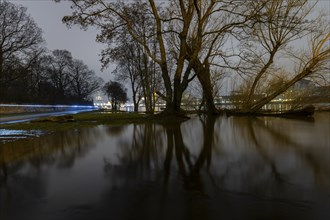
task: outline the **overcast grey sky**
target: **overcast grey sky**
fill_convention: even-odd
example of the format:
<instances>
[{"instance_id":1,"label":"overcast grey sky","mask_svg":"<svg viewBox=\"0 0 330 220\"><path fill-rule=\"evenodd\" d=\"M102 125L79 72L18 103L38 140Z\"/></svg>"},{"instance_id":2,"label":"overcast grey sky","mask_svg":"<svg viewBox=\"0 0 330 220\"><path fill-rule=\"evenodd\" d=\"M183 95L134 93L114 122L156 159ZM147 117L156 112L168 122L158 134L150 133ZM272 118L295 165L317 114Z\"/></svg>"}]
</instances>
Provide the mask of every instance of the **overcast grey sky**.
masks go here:
<instances>
[{"instance_id":1,"label":"overcast grey sky","mask_svg":"<svg viewBox=\"0 0 330 220\"><path fill-rule=\"evenodd\" d=\"M14 3L20 4L27 7L28 12L33 18L40 28L42 28L44 38L47 44L47 48L51 50L58 49L65 49L71 52L74 58L83 60L87 65L106 81L110 79L111 72L113 67L108 69L103 72L100 71L101 67L99 60L100 59L99 55L103 46L95 42L95 38L97 33L97 29L91 29L84 31L75 26L69 30L61 21L63 16L71 14L70 3L66 1L61 1L61 3L56 3L51 0L8 0ZM318 5L318 8L323 10L328 15L328 19L330 22L330 0L321 0Z\"/></svg>"},{"instance_id":2,"label":"overcast grey sky","mask_svg":"<svg viewBox=\"0 0 330 220\"><path fill-rule=\"evenodd\" d=\"M97 30L91 28L87 31L82 30L75 26L69 29L62 22L62 17L71 13L70 4L67 2L56 3L50 0L8 0L11 2L27 7L27 11L33 18L37 24L43 31L43 36L47 44L47 48L51 50L58 49L65 49L71 52L74 58L82 60L101 77L106 81L109 80L110 74L112 70L110 69L101 72L101 65L99 61L99 55L102 48L101 44L95 42L95 38L97 33Z\"/></svg>"}]
</instances>

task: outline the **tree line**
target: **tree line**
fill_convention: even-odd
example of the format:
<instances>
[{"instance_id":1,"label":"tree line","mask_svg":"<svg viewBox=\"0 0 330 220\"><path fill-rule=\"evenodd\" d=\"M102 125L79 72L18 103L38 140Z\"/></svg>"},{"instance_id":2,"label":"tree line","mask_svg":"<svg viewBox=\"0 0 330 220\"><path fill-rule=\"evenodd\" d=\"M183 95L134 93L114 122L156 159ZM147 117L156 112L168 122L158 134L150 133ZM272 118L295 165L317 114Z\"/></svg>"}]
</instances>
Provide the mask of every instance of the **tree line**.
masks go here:
<instances>
[{"instance_id":1,"label":"tree line","mask_svg":"<svg viewBox=\"0 0 330 220\"><path fill-rule=\"evenodd\" d=\"M95 72L80 60L74 59L69 51L65 50L57 50L49 51L45 46L45 42L42 36L42 31L36 24L30 15L27 14L26 8L9 2L0 0L0 103L30 103L53 104L72 104L91 103L92 99L91 95L103 85L103 80L96 76Z\"/></svg>"},{"instance_id":2,"label":"tree line","mask_svg":"<svg viewBox=\"0 0 330 220\"><path fill-rule=\"evenodd\" d=\"M200 94L205 102L206 109L210 113L218 113L214 100L216 86L222 83L225 77L218 77L225 74L237 81L237 90L245 97L239 110L248 113L253 113L259 110L266 104L279 95L286 91L301 79L308 78L324 83L328 83L330 51L329 44L330 37L329 26L326 22L326 16L316 14L315 8L319 1L297 0L256 0L252 1L234 0L172 0L165 2L150 0L118 1L81 1L71 0L72 14L64 17L62 21L68 25L78 25L84 28L91 26L99 27L100 31L96 37L97 41L106 45L101 54L104 67L114 62L118 65L114 72L118 79L125 80L130 83L133 94L133 103L137 107L142 97L146 105L147 111L152 112L154 108L154 104L160 97L166 104L166 111L176 113L181 111L182 98L193 83L199 84L202 89Z\"/></svg>"}]
</instances>

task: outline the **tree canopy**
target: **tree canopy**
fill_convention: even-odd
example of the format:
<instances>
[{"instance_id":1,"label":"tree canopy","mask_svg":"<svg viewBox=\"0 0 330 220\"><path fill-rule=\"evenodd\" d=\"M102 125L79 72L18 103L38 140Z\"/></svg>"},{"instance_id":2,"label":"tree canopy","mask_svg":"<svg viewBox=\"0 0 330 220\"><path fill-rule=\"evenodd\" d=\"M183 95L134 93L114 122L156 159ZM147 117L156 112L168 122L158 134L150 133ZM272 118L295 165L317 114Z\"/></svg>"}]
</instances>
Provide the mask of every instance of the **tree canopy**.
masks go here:
<instances>
[{"instance_id":1,"label":"tree canopy","mask_svg":"<svg viewBox=\"0 0 330 220\"><path fill-rule=\"evenodd\" d=\"M0 0L0 102L35 103L57 104L84 103L92 101L91 95L102 86L103 80L99 77L81 61L74 59L69 51L65 50L59 50L49 51L45 48L41 30L36 24L30 15L28 15L25 7L6 1Z\"/></svg>"},{"instance_id":2,"label":"tree canopy","mask_svg":"<svg viewBox=\"0 0 330 220\"><path fill-rule=\"evenodd\" d=\"M6 1L0 0L0 84L4 84L19 77L21 72L28 69L41 53L43 44L42 31L36 24L30 15L26 14L26 8Z\"/></svg>"},{"instance_id":3,"label":"tree canopy","mask_svg":"<svg viewBox=\"0 0 330 220\"><path fill-rule=\"evenodd\" d=\"M117 111L120 104L121 103L123 103L127 101L128 100L127 95L126 89L125 88L121 83L114 81L108 81L103 87L103 92L107 95L109 100L111 101L112 109Z\"/></svg>"},{"instance_id":4,"label":"tree canopy","mask_svg":"<svg viewBox=\"0 0 330 220\"><path fill-rule=\"evenodd\" d=\"M228 72L236 71L242 76L253 75L252 79L244 79L252 82L244 105L245 111L255 111L265 104L266 99L253 101L252 97L256 93L261 81L271 83L277 67L273 64L280 62L283 57L290 54L282 54L293 46L292 42L299 40L306 39L306 35L310 35L313 41L319 38L318 42L327 41L328 28L322 30L314 24L322 22L320 17L309 19L315 4L307 0L259 0L253 1L233 0L229 1L197 0L172 0L162 4L155 0L117 1L81 1L71 0L72 14L62 19L68 25L79 25L84 28L91 26L97 26L101 30L97 37L98 41L107 45L106 53L102 53L104 60L109 61L109 56L115 56L114 47L123 37L127 37L138 44L143 50L142 56L146 55L159 66L164 91L157 91L158 95L166 101L166 111L180 111L182 96L191 81L196 77L202 86L207 108L210 113L218 112L215 107L211 71ZM300 78L296 76L308 77L318 72L316 68L308 74L302 74L303 70L289 74L291 79L296 79L285 85L291 86ZM324 58L328 60L329 47L321 42ZM323 59L312 59L317 62L316 66L325 66ZM286 86L275 91L270 97L290 88ZM295 58L291 52L290 59ZM320 36L313 35L321 32ZM266 76L270 81L265 80Z\"/></svg>"}]
</instances>

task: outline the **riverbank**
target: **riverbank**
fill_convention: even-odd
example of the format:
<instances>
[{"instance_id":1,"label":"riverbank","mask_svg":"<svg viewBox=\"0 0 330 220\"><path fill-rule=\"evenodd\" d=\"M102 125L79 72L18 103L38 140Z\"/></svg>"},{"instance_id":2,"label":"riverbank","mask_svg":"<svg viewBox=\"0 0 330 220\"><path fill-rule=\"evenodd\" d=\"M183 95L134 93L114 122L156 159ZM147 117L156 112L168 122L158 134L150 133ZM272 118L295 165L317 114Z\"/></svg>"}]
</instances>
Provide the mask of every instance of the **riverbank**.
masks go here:
<instances>
[{"instance_id":1,"label":"riverbank","mask_svg":"<svg viewBox=\"0 0 330 220\"><path fill-rule=\"evenodd\" d=\"M140 113L126 112L116 112L109 110L97 110L90 112L84 112L72 115L67 115L67 120L62 116L58 116L39 119L28 122L19 123L11 124L4 124L0 125L0 129L25 130L35 130L54 131L72 129L84 127L88 127L98 125L120 125L134 123L142 123L151 122L166 123L172 122L183 121L189 119L188 117L181 117L157 115L152 115Z\"/></svg>"},{"instance_id":2,"label":"riverbank","mask_svg":"<svg viewBox=\"0 0 330 220\"><path fill-rule=\"evenodd\" d=\"M56 116L46 117L39 119L33 120L28 122L24 122L11 124L1 124L0 129L21 130L30 130L53 131L58 131L70 129L74 129L83 127L87 127L99 125L122 125L134 123L142 123L153 122L161 124L168 124L172 122L175 123L179 121L184 121L190 118L188 116L182 115L175 116L171 115L158 114L152 115L143 113L127 112L116 111L106 110L98 110L87 112L83 112L76 114L69 114L65 117L61 116ZM204 113L195 111L193 112L187 112L185 114L193 117L197 115L203 114ZM265 115L252 115L252 117L262 117ZM305 116L296 116L304 120ZM231 114L224 114L228 116L231 116ZM274 117L271 114L270 117Z\"/></svg>"}]
</instances>

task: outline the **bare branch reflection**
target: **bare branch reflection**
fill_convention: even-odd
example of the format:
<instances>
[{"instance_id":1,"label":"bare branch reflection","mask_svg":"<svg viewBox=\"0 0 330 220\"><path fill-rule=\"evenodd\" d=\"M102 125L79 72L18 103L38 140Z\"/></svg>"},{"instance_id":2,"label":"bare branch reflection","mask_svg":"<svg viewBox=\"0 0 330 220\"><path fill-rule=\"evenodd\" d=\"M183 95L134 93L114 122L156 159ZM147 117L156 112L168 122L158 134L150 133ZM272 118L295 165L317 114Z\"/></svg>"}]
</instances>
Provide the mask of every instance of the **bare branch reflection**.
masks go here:
<instances>
[{"instance_id":1,"label":"bare branch reflection","mask_svg":"<svg viewBox=\"0 0 330 220\"><path fill-rule=\"evenodd\" d=\"M275 220L293 216L302 219L330 217L328 211L330 190L329 139L330 127L328 123L330 115L324 113L315 116L315 122L294 120L280 118L246 117L197 117L184 122L177 122L133 124L124 126L102 126L55 133L51 135L5 143L0 146L0 205L0 214L4 213L5 219L18 208L21 212L11 215L18 219L28 213L39 218L41 213L48 215L52 211L56 217L67 219L91 219L97 215L105 219L112 215L119 219L162 219L219 219L219 217L238 219L246 216L250 219L267 219L272 213L276 213Z\"/></svg>"}]
</instances>

